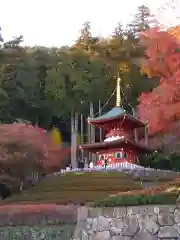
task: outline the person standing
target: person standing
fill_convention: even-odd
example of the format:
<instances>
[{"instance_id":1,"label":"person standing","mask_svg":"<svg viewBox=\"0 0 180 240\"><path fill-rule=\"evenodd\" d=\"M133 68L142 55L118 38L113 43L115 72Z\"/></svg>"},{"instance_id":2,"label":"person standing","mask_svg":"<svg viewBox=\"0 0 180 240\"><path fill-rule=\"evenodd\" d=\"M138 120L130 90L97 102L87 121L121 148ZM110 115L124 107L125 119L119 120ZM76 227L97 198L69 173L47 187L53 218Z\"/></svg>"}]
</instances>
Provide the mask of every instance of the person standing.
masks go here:
<instances>
[{"instance_id":1,"label":"person standing","mask_svg":"<svg viewBox=\"0 0 180 240\"><path fill-rule=\"evenodd\" d=\"M89 165L89 169L90 167L92 169L94 166L93 162L91 161Z\"/></svg>"},{"instance_id":2,"label":"person standing","mask_svg":"<svg viewBox=\"0 0 180 240\"><path fill-rule=\"evenodd\" d=\"M107 168L108 162L107 158L105 158L104 162L104 166L106 170Z\"/></svg>"}]
</instances>

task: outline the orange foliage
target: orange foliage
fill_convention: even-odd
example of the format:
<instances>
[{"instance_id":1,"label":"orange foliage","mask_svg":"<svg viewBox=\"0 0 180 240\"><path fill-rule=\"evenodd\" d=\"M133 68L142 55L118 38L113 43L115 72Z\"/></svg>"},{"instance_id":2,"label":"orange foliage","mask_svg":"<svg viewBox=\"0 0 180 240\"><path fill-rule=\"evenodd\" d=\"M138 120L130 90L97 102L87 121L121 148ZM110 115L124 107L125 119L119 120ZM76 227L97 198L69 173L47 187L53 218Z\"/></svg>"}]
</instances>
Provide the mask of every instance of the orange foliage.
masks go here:
<instances>
[{"instance_id":1,"label":"orange foliage","mask_svg":"<svg viewBox=\"0 0 180 240\"><path fill-rule=\"evenodd\" d=\"M146 48L146 52L147 58L143 60L142 68L149 69L151 76L160 76L160 85L156 88L150 93L146 94L142 94L139 99L140 103L138 107L140 118L143 120L148 121L149 125L149 130L150 134L153 134L166 131L173 130L177 131L177 127L179 127L180 112L180 54L177 50L180 46L180 44L175 37L164 31L160 31L160 30L156 28L141 34L141 42Z\"/></svg>"},{"instance_id":2,"label":"orange foliage","mask_svg":"<svg viewBox=\"0 0 180 240\"><path fill-rule=\"evenodd\" d=\"M158 186L153 187L140 190L136 190L127 192L121 192L115 195L120 196L129 196L144 195L149 196L154 195L160 193L164 193L168 191L168 189L173 188L179 188L180 186L180 179L179 177L174 180L168 182L164 184L163 182L163 184L159 184Z\"/></svg>"},{"instance_id":3,"label":"orange foliage","mask_svg":"<svg viewBox=\"0 0 180 240\"><path fill-rule=\"evenodd\" d=\"M179 26L173 27L169 29L168 28L168 33L172 35L177 39L180 40L180 24Z\"/></svg>"}]
</instances>

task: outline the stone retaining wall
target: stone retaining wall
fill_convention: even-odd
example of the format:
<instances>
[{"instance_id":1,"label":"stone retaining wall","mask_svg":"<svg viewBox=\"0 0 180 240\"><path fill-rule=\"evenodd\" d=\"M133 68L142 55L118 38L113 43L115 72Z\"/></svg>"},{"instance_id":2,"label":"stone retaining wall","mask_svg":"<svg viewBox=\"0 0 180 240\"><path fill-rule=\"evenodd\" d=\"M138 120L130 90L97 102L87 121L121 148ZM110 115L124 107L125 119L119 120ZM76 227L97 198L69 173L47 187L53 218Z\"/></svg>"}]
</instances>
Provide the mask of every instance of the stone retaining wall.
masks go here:
<instances>
[{"instance_id":1,"label":"stone retaining wall","mask_svg":"<svg viewBox=\"0 0 180 240\"><path fill-rule=\"evenodd\" d=\"M168 205L170 206L144 206L130 207L108 208L94 208L70 206L58 206L51 210L43 211L34 213L28 212L20 213L20 209L16 209L12 210L7 213L0 211L0 240L18 239L51 240L51 239L58 240L163 240L167 239L176 240L180 240L180 207Z\"/></svg>"},{"instance_id":2,"label":"stone retaining wall","mask_svg":"<svg viewBox=\"0 0 180 240\"><path fill-rule=\"evenodd\" d=\"M176 206L136 206L138 207L104 208L105 209L100 208L92 209L84 207L78 209L78 222L74 234L74 240L137 240L163 240L168 239L175 240L180 240L180 209Z\"/></svg>"},{"instance_id":3,"label":"stone retaining wall","mask_svg":"<svg viewBox=\"0 0 180 240\"><path fill-rule=\"evenodd\" d=\"M10 240L14 239L23 240L58 240L69 240L73 236L77 223L77 206L59 206L54 204L36 205L30 205L6 205L4 206L0 205L0 240Z\"/></svg>"}]
</instances>

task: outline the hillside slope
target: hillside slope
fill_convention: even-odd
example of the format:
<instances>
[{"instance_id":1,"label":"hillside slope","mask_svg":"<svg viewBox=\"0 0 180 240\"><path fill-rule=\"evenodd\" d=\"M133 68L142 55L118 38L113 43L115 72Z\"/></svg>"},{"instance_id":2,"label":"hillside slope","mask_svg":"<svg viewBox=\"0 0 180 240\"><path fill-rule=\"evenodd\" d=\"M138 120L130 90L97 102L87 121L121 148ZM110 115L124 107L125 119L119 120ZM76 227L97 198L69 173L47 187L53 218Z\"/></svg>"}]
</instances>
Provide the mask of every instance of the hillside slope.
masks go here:
<instances>
[{"instance_id":1,"label":"hillside slope","mask_svg":"<svg viewBox=\"0 0 180 240\"><path fill-rule=\"evenodd\" d=\"M139 182L133 180L131 176L123 173L113 172L114 173L106 172L101 173L69 173L65 175L48 177L40 182L37 186L29 190L22 192L22 194L15 195L1 202L4 203L27 203L31 202L42 203L49 203L66 204L70 203L81 204L85 204L86 202L90 202L102 199L112 194L119 192L129 191L138 189L142 188Z\"/></svg>"}]
</instances>

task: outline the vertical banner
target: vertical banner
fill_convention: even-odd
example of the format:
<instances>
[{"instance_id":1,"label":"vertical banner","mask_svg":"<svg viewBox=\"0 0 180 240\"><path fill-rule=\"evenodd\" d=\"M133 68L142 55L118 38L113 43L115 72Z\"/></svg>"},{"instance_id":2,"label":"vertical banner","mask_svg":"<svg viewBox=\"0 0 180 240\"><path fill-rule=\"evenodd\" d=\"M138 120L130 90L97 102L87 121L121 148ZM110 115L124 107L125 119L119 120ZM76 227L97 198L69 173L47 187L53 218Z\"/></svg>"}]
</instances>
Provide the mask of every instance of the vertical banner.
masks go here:
<instances>
[{"instance_id":1,"label":"vertical banner","mask_svg":"<svg viewBox=\"0 0 180 240\"><path fill-rule=\"evenodd\" d=\"M74 155L74 134L75 128L74 123L75 125L74 118L74 114L72 110L71 115L71 167L74 168L75 168L74 160L75 162Z\"/></svg>"},{"instance_id":2,"label":"vertical banner","mask_svg":"<svg viewBox=\"0 0 180 240\"><path fill-rule=\"evenodd\" d=\"M62 135L60 131L55 127L53 127L52 131L51 129L51 134L52 142L57 145L61 145L62 147Z\"/></svg>"}]
</instances>

